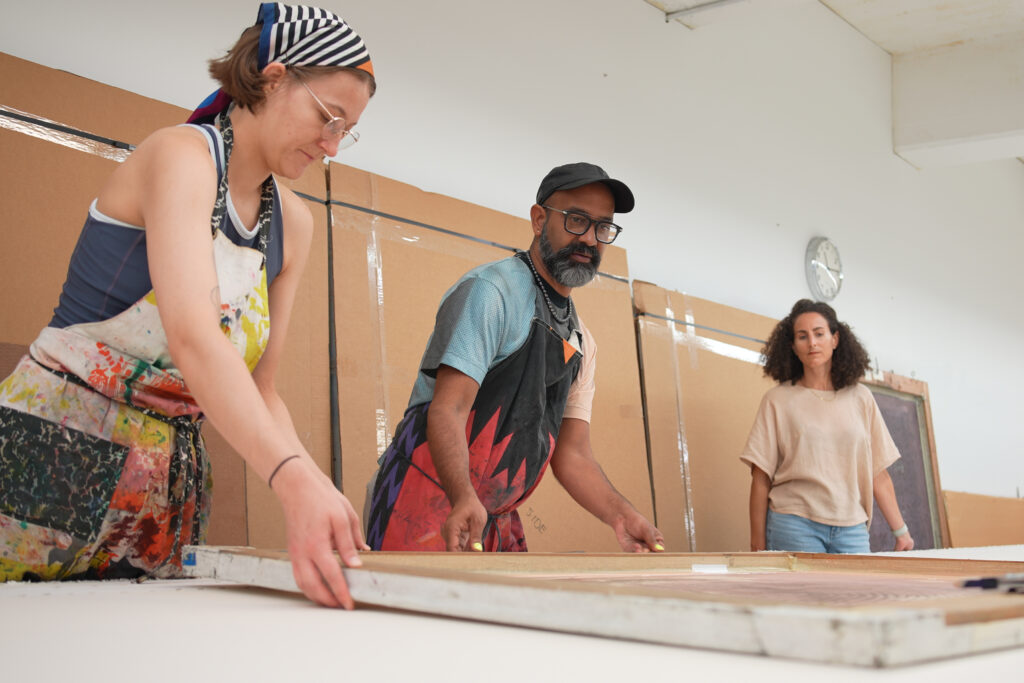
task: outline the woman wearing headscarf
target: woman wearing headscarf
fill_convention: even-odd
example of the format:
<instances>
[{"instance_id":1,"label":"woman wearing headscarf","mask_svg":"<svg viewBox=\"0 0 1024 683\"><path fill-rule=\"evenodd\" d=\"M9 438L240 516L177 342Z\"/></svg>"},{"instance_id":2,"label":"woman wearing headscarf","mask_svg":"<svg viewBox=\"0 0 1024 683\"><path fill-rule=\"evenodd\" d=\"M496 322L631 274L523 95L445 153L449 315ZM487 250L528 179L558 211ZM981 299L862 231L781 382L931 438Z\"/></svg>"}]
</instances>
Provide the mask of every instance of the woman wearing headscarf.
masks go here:
<instances>
[{"instance_id":1,"label":"woman wearing headscarf","mask_svg":"<svg viewBox=\"0 0 1024 683\"><path fill-rule=\"evenodd\" d=\"M911 550L914 543L900 512L893 484L886 468L900 457L871 392L859 382L869 367L867 353L847 324L839 321L830 305L802 298L776 326L763 349L764 373L780 383L765 394L740 459L751 467L752 479L749 504L752 551L771 550L831 553L870 553L868 527L875 499L895 536L895 550Z\"/></svg>"},{"instance_id":2,"label":"woman wearing headscarf","mask_svg":"<svg viewBox=\"0 0 1024 683\"><path fill-rule=\"evenodd\" d=\"M366 548L354 509L307 453L274 386L297 286L309 252L313 227L310 209L272 177L299 178L307 167L359 138L353 129L376 88L370 59L362 40L340 17L319 8L263 3L256 22L223 58L211 61L210 72L221 86L184 125L154 131L109 178L89 209L54 316L12 374L0 384L0 580L179 576L184 545L203 542L209 509L210 469L198 428L207 416L254 472L270 485L283 508L295 580L308 597L326 606L353 606L334 549L348 565L359 565L358 550Z\"/></svg>"}]
</instances>

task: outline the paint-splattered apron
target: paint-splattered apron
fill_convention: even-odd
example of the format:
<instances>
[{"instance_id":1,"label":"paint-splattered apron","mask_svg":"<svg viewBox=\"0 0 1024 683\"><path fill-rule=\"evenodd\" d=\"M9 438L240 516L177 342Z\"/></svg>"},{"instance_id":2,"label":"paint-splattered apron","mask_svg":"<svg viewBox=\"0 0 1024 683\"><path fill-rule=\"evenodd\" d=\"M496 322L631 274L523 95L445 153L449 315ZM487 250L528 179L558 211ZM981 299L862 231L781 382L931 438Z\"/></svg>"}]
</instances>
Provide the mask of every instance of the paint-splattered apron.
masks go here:
<instances>
[{"instance_id":1,"label":"paint-splattered apron","mask_svg":"<svg viewBox=\"0 0 1024 683\"><path fill-rule=\"evenodd\" d=\"M538 484L553 453L571 383L577 375L582 361L578 331L569 333L576 345L557 334L541 294L537 289L531 331L523 346L488 372L479 389L467 423L470 479L489 516L484 535L484 548L488 551L527 551L522 523L516 510ZM426 439L427 413L430 403L410 407L395 432L394 439L381 459L367 518L367 542L373 549L445 551L441 527L450 512L450 503L440 486Z\"/></svg>"},{"instance_id":2,"label":"paint-splattered apron","mask_svg":"<svg viewBox=\"0 0 1024 683\"><path fill-rule=\"evenodd\" d=\"M169 355L153 291L110 320L44 329L11 375L0 384L0 581L21 579L114 578L144 575L175 576L181 571L181 546L203 541L209 511L210 473L200 433L201 412ZM261 203L259 249L237 246L219 230L226 206L227 175L224 163L213 216L213 249L221 298L221 328L252 370L258 362L269 337L269 308L264 253L273 199L271 180L264 185ZM230 123L223 132L226 158L231 152Z\"/></svg>"}]
</instances>

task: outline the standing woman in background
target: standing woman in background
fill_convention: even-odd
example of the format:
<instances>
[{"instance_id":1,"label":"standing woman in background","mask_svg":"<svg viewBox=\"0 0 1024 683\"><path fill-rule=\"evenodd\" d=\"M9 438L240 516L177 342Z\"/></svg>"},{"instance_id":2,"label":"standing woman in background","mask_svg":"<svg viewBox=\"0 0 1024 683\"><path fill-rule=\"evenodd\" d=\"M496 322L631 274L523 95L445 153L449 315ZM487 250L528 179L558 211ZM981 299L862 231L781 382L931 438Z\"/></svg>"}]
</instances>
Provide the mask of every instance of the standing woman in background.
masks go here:
<instances>
[{"instance_id":1,"label":"standing woman in background","mask_svg":"<svg viewBox=\"0 0 1024 683\"><path fill-rule=\"evenodd\" d=\"M296 292L312 240L312 213L296 195L275 183L273 173L291 179L359 137L352 130L376 88L370 58L360 37L339 17L318 8L263 3L257 19L225 57L211 62L210 72L221 86L185 125L155 131L111 175L90 208L53 318L0 389L0 581L26 579L169 577L180 575L182 546L203 541L209 511L210 469L199 431L204 415L276 494L283 509L295 580L307 596L327 606L353 606L334 549L348 565L359 565L358 550L366 548L354 509L311 460L274 385Z\"/></svg>"},{"instance_id":2,"label":"standing woman in background","mask_svg":"<svg viewBox=\"0 0 1024 683\"><path fill-rule=\"evenodd\" d=\"M893 484L886 468L900 457L871 392L859 382L869 368L868 355L847 324L838 321L835 312L828 304L801 299L774 329L762 352L765 362L764 373L780 383L765 394L740 459L751 467L752 477L750 496L751 551L772 550L826 553L870 553L868 528L873 496L894 534L896 550L911 550L914 544L900 512Z\"/></svg>"}]
</instances>

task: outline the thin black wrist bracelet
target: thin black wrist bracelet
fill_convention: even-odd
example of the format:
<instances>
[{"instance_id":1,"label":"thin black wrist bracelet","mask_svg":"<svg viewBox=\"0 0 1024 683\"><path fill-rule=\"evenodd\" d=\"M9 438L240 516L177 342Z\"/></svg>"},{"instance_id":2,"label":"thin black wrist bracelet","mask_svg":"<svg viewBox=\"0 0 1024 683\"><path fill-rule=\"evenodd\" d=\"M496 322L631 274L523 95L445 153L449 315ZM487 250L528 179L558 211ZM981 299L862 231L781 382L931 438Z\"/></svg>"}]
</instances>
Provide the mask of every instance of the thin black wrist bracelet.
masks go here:
<instances>
[{"instance_id":1,"label":"thin black wrist bracelet","mask_svg":"<svg viewBox=\"0 0 1024 683\"><path fill-rule=\"evenodd\" d=\"M300 455L296 454L284 458L282 461L281 460L272 472L268 479L268 487L272 489L272 483L274 478L280 469L288 462L293 459L301 457Z\"/></svg>"}]
</instances>

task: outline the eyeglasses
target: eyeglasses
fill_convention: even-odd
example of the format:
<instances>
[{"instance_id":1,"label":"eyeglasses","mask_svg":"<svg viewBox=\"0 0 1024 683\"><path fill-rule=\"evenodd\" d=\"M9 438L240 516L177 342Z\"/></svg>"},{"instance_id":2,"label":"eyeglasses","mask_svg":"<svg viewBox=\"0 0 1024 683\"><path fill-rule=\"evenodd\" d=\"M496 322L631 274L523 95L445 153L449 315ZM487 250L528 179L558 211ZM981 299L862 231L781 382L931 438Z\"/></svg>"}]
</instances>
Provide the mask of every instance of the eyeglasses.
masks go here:
<instances>
[{"instance_id":1,"label":"eyeglasses","mask_svg":"<svg viewBox=\"0 0 1024 683\"><path fill-rule=\"evenodd\" d=\"M545 205L540 205L545 209L561 213L564 217L564 229L571 234L581 236L586 234L593 224L595 229L595 236L598 242L609 244L615 241L622 228L615 223L592 218L580 212L558 209Z\"/></svg>"},{"instance_id":2,"label":"eyeglasses","mask_svg":"<svg viewBox=\"0 0 1024 683\"><path fill-rule=\"evenodd\" d=\"M338 150L346 149L357 143L360 137L358 131L350 130L345 128L346 121L343 117L334 116L304 81L300 81L322 110L329 120L324 125L320 135L325 141L338 143Z\"/></svg>"}]
</instances>

